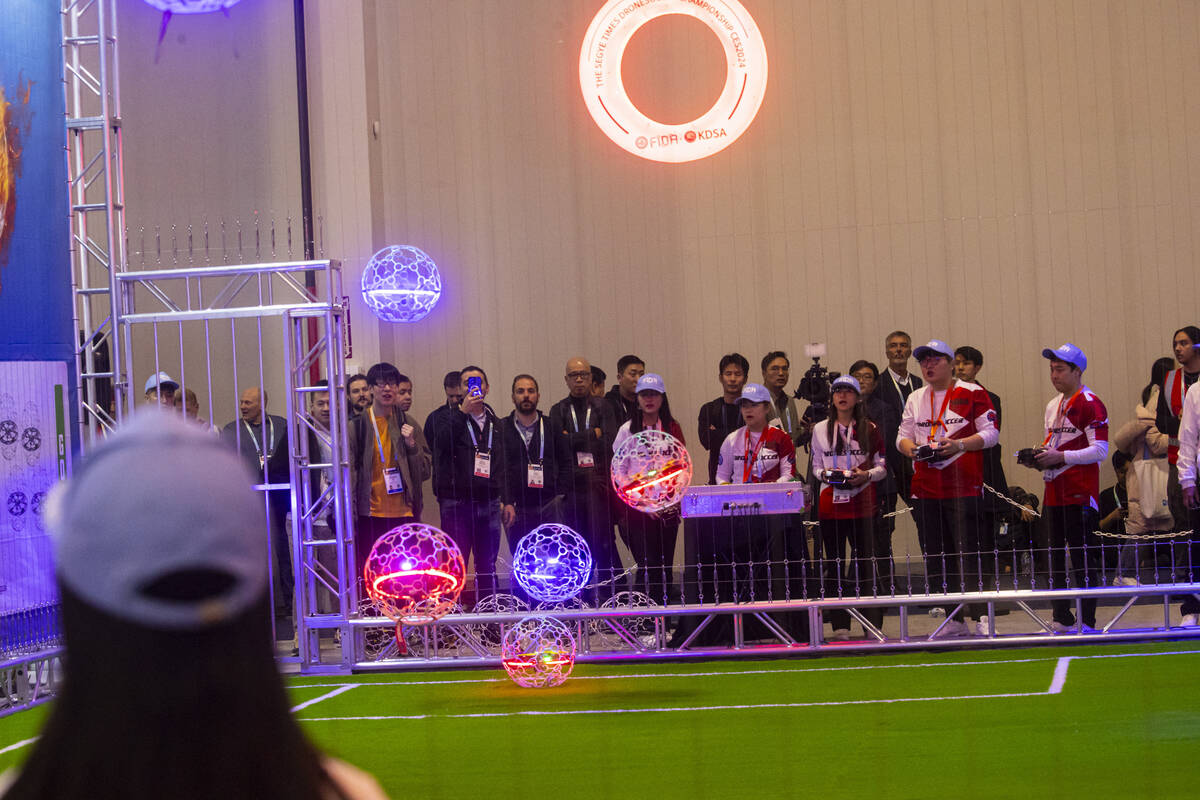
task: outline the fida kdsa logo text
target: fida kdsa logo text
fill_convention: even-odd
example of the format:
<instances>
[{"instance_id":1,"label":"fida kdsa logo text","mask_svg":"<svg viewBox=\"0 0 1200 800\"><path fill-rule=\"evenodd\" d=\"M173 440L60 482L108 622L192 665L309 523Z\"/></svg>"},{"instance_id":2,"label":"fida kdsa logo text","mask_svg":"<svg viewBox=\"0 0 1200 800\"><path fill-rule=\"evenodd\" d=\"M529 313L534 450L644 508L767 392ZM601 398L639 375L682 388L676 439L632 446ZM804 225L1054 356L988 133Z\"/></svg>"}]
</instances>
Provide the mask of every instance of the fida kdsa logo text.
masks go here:
<instances>
[{"instance_id":1,"label":"fida kdsa logo text","mask_svg":"<svg viewBox=\"0 0 1200 800\"><path fill-rule=\"evenodd\" d=\"M659 135L649 137L638 136L635 141L635 145L639 149L668 147L682 142L691 143L701 140L706 140L724 137L728 135L724 128L700 130L688 130L681 136L675 133Z\"/></svg>"}]
</instances>

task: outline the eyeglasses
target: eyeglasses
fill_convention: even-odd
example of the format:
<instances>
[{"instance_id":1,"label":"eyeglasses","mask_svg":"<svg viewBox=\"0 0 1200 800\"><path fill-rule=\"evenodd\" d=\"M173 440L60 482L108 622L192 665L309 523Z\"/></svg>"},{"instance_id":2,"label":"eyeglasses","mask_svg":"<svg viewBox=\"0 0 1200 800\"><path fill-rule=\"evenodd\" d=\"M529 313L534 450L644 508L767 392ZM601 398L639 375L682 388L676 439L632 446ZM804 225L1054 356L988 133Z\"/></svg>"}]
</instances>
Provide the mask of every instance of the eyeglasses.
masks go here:
<instances>
[{"instance_id":1,"label":"eyeglasses","mask_svg":"<svg viewBox=\"0 0 1200 800\"><path fill-rule=\"evenodd\" d=\"M401 382L397 381L388 379L379 379L373 386L380 387L386 387L395 388L399 386Z\"/></svg>"},{"instance_id":2,"label":"eyeglasses","mask_svg":"<svg viewBox=\"0 0 1200 800\"><path fill-rule=\"evenodd\" d=\"M591 379L591 371L578 371L567 373L566 378L573 380L578 380Z\"/></svg>"}]
</instances>

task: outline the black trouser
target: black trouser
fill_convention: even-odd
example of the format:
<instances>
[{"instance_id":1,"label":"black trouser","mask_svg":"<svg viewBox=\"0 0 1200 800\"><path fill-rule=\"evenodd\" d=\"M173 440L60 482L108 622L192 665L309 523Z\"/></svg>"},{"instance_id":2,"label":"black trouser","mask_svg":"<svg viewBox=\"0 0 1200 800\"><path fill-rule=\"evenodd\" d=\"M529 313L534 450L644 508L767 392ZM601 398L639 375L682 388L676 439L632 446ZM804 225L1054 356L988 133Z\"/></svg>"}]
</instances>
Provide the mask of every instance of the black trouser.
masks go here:
<instances>
[{"instance_id":1,"label":"black trouser","mask_svg":"<svg viewBox=\"0 0 1200 800\"><path fill-rule=\"evenodd\" d=\"M897 493L883 494L874 521L875 552L878 578L877 593L894 594L893 578L894 572L893 539L895 524L895 517L883 515L894 513L899 497Z\"/></svg>"},{"instance_id":2,"label":"black trouser","mask_svg":"<svg viewBox=\"0 0 1200 800\"><path fill-rule=\"evenodd\" d=\"M819 525L824 555L823 572L823 591L826 598L871 596L875 594L878 581L876 550L876 518L872 516L848 519L821 519ZM846 609L833 609L826 615L835 630L849 628L851 617ZM862 609L863 616L878 628L882 624L883 610L880 606ZM849 546L849 559L845 556Z\"/></svg>"},{"instance_id":3,"label":"black trouser","mask_svg":"<svg viewBox=\"0 0 1200 800\"><path fill-rule=\"evenodd\" d=\"M542 505L529 507L518 505L514 522L505 529L510 555L515 554L517 546L522 537L539 526L549 523L561 523L563 520L561 499L557 497ZM537 605L540 601L529 596L521 587L516 580L511 580L510 593L529 603L531 608Z\"/></svg>"},{"instance_id":4,"label":"black trouser","mask_svg":"<svg viewBox=\"0 0 1200 800\"><path fill-rule=\"evenodd\" d=\"M594 568L594 586L584 590L584 599L597 606L616 592L611 579L621 571L621 563L617 550L610 509L609 493L604 485L588 481L576 483L574 490L567 498L563 516L566 524L583 537L590 549Z\"/></svg>"},{"instance_id":5,"label":"black trouser","mask_svg":"<svg viewBox=\"0 0 1200 800\"><path fill-rule=\"evenodd\" d=\"M1185 561L1177 571L1180 575L1175 579L1190 582L1200 582L1200 508L1191 508L1188 512L1189 529L1193 531L1184 542ZM1200 599L1194 593L1181 596L1181 615L1200 614Z\"/></svg>"},{"instance_id":6,"label":"black trouser","mask_svg":"<svg viewBox=\"0 0 1200 800\"><path fill-rule=\"evenodd\" d=\"M979 546L982 527L982 500L977 496L939 499L913 499L911 503L926 566L926 591L931 594L940 593L976 592L991 588L993 583L990 570L991 553L982 553ZM975 603L967 605L967 614L980 620L986 616L986 604ZM962 622L962 611L954 615L954 619Z\"/></svg>"},{"instance_id":7,"label":"black trouser","mask_svg":"<svg viewBox=\"0 0 1200 800\"><path fill-rule=\"evenodd\" d=\"M500 504L498 500L453 500L443 499L439 501L442 529L457 543L465 562L470 561L473 554L475 582L475 595L470 595L464 590L461 601L465 608L472 608L475 602L497 592L497 582L495 569L501 534Z\"/></svg>"},{"instance_id":8,"label":"black trouser","mask_svg":"<svg viewBox=\"0 0 1200 800\"><path fill-rule=\"evenodd\" d=\"M356 582L362 579L367 560L376 541L395 527L415 521L412 516L404 517L386 517L358 516L355 520L354 532L355 566L354 578Z\"/></svg>"},{"instance_id":9,"label":"black trouser","mask_svg":"<svg viewBox=\"0 0 1200 800\"><path fill-rule=\"evenodd\" d=\"M627 509L623 525L619 526L620 534L639 568L630 585L633 589L644 593L657 604L666 605L675 598L673 566L678 532L678 518L660 519L656 516Z\"/></svg>"},{"instance_id":10,"label":"black trouser","mask_svg":"<svg viewBox=\"0 0 1200 800\"><path fill-rule=\"evenodd\" d=\"M269 537L271 549L273 553L276 596L274 605L279 612L289 616L294 606L294 576L292 554L286 521L286 517L290 510L291 496L289 490L272 490L267 493Z\"/></svg>"},{"instance_id":11,"label":"black trouser","mask_svg":"<svg viewBox=\"0 0 1200 800\"><path fill-rule=\"evenodd\" d=\"M1101 567L1102 551L1099 540L1094 533L1098 526L1098 512L1089 506L1079 505L1045 506L1043 511L1050 537L1050 589L1081 588L1100 588L1104 586ZM1053 600L1053 620L1064 625L1074 625L1076 621L1072 610L1073 600ZM1081 605L1083 624L1095 628L1097 602L1095 598L1082 598ZM1066 562L1069 554L1071 563L1068 579Z\"/></svg>"}]
</instances>

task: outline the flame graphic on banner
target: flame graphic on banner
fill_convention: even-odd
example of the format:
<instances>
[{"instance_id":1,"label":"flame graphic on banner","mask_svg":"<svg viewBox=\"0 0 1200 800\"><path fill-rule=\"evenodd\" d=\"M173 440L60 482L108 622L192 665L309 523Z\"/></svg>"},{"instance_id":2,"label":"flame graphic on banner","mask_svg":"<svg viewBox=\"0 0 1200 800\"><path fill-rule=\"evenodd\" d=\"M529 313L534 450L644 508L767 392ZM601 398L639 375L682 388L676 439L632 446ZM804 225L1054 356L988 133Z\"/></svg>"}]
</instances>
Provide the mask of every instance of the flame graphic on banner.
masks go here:
<instances>
[{"instance_id":1,"label":"flame graphic on banner","mask_svg":"<svg viewBox=\"0 0 1200 800\"><path fill-rule=\"evenodd\" d=\"M28 107L30 96L31 82L18 79L15 103L7 99L4 86L0 86L0 268L6 264L13 231L16 209L16 180L20 173L21 163L21 137L28 134L30 126L30 115ZM0 279L0 292L4 286Z\"/></svg>"}]
</instances>

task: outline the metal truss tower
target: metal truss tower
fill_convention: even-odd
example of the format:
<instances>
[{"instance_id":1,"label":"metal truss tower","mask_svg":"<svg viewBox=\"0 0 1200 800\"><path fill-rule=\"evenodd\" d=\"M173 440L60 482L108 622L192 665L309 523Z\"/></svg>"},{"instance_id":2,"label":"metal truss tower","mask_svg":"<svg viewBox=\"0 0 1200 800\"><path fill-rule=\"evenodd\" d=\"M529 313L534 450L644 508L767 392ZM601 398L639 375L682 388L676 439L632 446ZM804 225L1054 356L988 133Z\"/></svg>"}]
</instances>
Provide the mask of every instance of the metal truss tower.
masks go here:
<instances>
[{"instance_id":1,"label":"metal truss tower","mask_svg":"<svg viewBox=\"0 0 1200 800\"><path fill-rule=\"evenodd\" d=\"M125 270L124 207L116 0L62 0L62 35L66 114L68 179L74 316L79 338L77 345L77 383L81 447L87 449L122 417L129 391L122 350L117 344L115 327L119 314L119 294L115 291L117 276Z\"/></svg>"}]
</instances>

